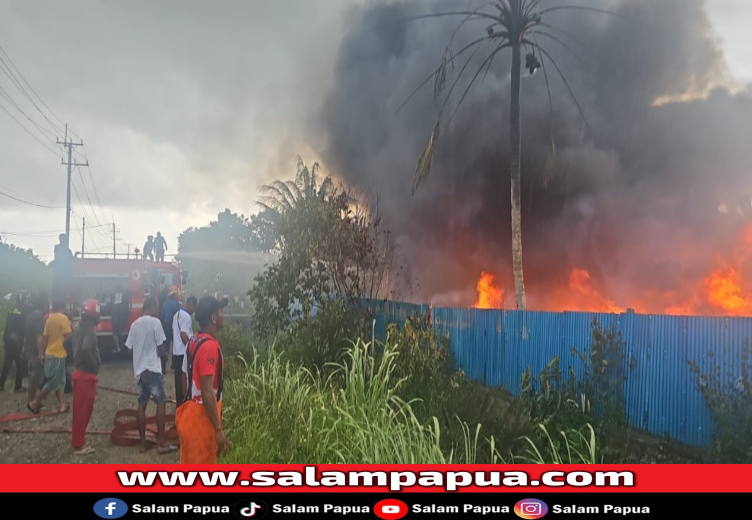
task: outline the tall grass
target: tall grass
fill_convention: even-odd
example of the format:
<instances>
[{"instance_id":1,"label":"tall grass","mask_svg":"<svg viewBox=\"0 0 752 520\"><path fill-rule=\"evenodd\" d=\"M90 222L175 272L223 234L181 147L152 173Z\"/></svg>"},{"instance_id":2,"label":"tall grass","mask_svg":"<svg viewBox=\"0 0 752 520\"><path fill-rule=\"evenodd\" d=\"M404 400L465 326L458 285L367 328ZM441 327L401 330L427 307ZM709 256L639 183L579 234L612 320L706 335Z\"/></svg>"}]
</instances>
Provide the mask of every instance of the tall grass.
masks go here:
<instances>
[{"instance_id":1,"label":"tall grass","mask_svg":"<svg viewBox=\"0 0 752 520\"><path fill-rule=\"evenodd\" d=\"M333 372L325 381L319 373L292 364L272 348L263 362L258 355L248 364L242 376L228 382L226 419L230 436L235 447L227 458L227 462L258 463L444 464L456 462L473 463L478 438L462 446L462 457L456 457L453 451L445 455L440 446L440 429L437 419L423 425L412 412L412 402L405 402L396 394L402 381L393 377L398 351L388 346L382 356L375 357L371 344L360 340L351 344L340 363L332 364Z\"/></svg>"},{"instance_id":2,"label":"tall grass","mask_svg":"<svg viewBox=\"0 0 752 520\"><path fill-rule=\"evenodd\" d=\"M599 464L604 463L598 453L595 431L591 425L587 424L583 431L573 430L566 432L559 432L559 436L552 436L543 424L538 426L541 431L543 440L540 446L530 437L522 437L523 447L519 456L512 455L512 463L516 462L532 464Z\"/></svg>"},{"instance_id":3,"label":"tall grass","mask_svg":"<svg viewBox=\"0 0 752 520\"><path fill-rule=\"evenodd\" d=\"M441 427L436 417L422 423L412 409L417 400L407 402L398 395L407 378L397 378L394 372L400 357L398 346L387 342L383 353L375 354L372 344L359 340L351 343L339 362L328 365L326 379L321 373L293 364L272 347L262 357L255 352L248 361L241 352L238 357L242 369L227 381L225 424L234 446L224 461L229 463L360 464L425 464L476 463L480 450L488 450L493 460L501 462L494 440L482 438L480 424L473 428L462 422L463 440L450 448L442 446ZM553 456L550 449L537 451L533 442L528 439L530 443L518 462L530 462ZM571 460L576 460L583 447L573 444L569 450ZM577 459L577 463L595 463Z\"/></svg>"}]
</instances>

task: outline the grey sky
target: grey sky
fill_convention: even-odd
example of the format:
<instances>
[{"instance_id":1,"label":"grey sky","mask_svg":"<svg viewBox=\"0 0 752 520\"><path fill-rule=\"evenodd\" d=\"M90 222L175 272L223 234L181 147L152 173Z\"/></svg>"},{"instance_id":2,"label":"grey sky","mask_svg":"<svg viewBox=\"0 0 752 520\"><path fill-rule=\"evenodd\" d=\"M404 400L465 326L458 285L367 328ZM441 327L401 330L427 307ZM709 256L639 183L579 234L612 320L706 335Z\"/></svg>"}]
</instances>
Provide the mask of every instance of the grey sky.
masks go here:
<instances>
[{"instance_id":1,"label":"grey sky","mask_svg":"<svg viewBox=\"0 0 752 520\"><path fill-rule=\"evenodd\" d=\"M87 168L74 173L73 250L79 250L81 218L86 213L88 227L113 218L118 228L118 250L124 252L126 242L140 247L148 233L162 232L174 253L178 233L190 225L202 225L226 207L247 214L253 211L257 184L294 171L294 157L299 153L310 163L319 157L307 145L315 141L305 134L306 123L326 94L346 8L360 0L223 0L219 1L177 0L113 2L74 0L0 0L0 44L46 104L82 138L104 211L101 216ZM65 205L65 172L59 158L29 136L4 111L0 110L0 138L5 145L0 160L0 190L43 205ZM65 210L40 209L0 197L0 231L32 236L8 235L8 241L33 249L48 261L58 233L64 230ZM745 29L752 17L752 4L744 0L709 0L710 10L732 72L741 80L752 80L752 49ZM41 127L51 127L1 71L0 85ZM112 249L111 231L98 227L87 234L87 248ZM0 95L0 103L47 145L54 146Z\"/></svg>"}]
</instances>

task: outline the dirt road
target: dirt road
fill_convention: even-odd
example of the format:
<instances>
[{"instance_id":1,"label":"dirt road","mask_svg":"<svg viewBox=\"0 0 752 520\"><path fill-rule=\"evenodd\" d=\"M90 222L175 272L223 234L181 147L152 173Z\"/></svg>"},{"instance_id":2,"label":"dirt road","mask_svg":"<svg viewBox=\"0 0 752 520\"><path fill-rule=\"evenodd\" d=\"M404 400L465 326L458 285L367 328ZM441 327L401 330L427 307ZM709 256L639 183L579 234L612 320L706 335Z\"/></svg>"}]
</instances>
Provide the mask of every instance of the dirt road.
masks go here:
<instances>
[{"instance_id":1,"label":"dirt road","mask_svg":"<svg viewBox=\"0 0 752 520\"><path fill-rule=\"evenodd\" d=\"M124 464L177 463L179 459L177 453L161 455L154 448L142 455L137 447L122 447L111 445L109 435L87 435L87 442L96 449L94 453L86 455L75 455L71 447L71 435L67 433L0 433L0 463L101 463ZM88 430L112 430L116 411L123 409L137 409L136 396L105 391L100 389L97 394L93 416ZM130 359L104 359L100 377L100 385L130 391L136 391ZM53 429L71 426L71 412L63 414L4 423L0 423L0 429ZM13 413L26 413L26 395L12 393L12 376L4 392L0 392L0 416ZM165 377L168 399L175 397L172 372L168 371ZM54 397L50 396L44 411L54 410ZM156 415L156 406L150 402L146 415ZM168 404L167 413L174 414L174 404ZM65 400L70 404L72 395L68 393Z\"/></svg>"}]
</instances>

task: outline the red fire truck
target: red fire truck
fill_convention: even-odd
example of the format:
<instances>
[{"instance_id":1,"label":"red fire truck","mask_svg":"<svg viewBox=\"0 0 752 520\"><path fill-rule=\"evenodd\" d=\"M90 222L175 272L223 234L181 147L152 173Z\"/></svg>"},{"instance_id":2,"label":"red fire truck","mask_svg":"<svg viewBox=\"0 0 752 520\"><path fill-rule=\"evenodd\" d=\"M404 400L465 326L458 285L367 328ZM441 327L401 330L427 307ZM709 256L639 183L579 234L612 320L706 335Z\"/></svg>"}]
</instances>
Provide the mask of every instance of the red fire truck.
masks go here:
<instances>
[{"instance_id":1,"label":"red fire truck","mask_svg":"<svg viewBox=\"0 0 752 520\"><path fill-rule=\"evenodd\" d=\"M170 287L175 286L180 288L187 283L187 273L180 270L179 264L171 262L160 263L136 259L75 258L73 262L73 275L67 297L68 311L75 328L80 320L80 312L81 304L88 299L95 298L100 304L101 316L97 331L100 348L108 349L123 348L130 326L141 314L144 302L148 297L156 298L161 308Z\"/></svg>"}]
</instances>

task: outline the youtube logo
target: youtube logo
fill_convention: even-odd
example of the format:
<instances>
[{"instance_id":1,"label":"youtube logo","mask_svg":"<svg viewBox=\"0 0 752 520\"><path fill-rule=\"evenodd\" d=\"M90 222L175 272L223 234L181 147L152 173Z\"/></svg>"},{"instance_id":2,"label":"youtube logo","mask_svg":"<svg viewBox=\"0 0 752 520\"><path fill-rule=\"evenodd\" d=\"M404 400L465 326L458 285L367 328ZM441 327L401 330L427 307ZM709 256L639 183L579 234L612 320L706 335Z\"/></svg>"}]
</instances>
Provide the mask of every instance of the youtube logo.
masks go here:
<instances>
[{"instance_id":1,"label":"youtube logo","mask_svg":"<svg viewBox=\"0 0 752 520\"><path fill-rule=\"evenodd\" d=\"M402 518L408 514L408 506L402 501L395 499L386 499L375 504L373 512L379 518L385 520L397 520Z\"/></svg>"}]
</instances>

